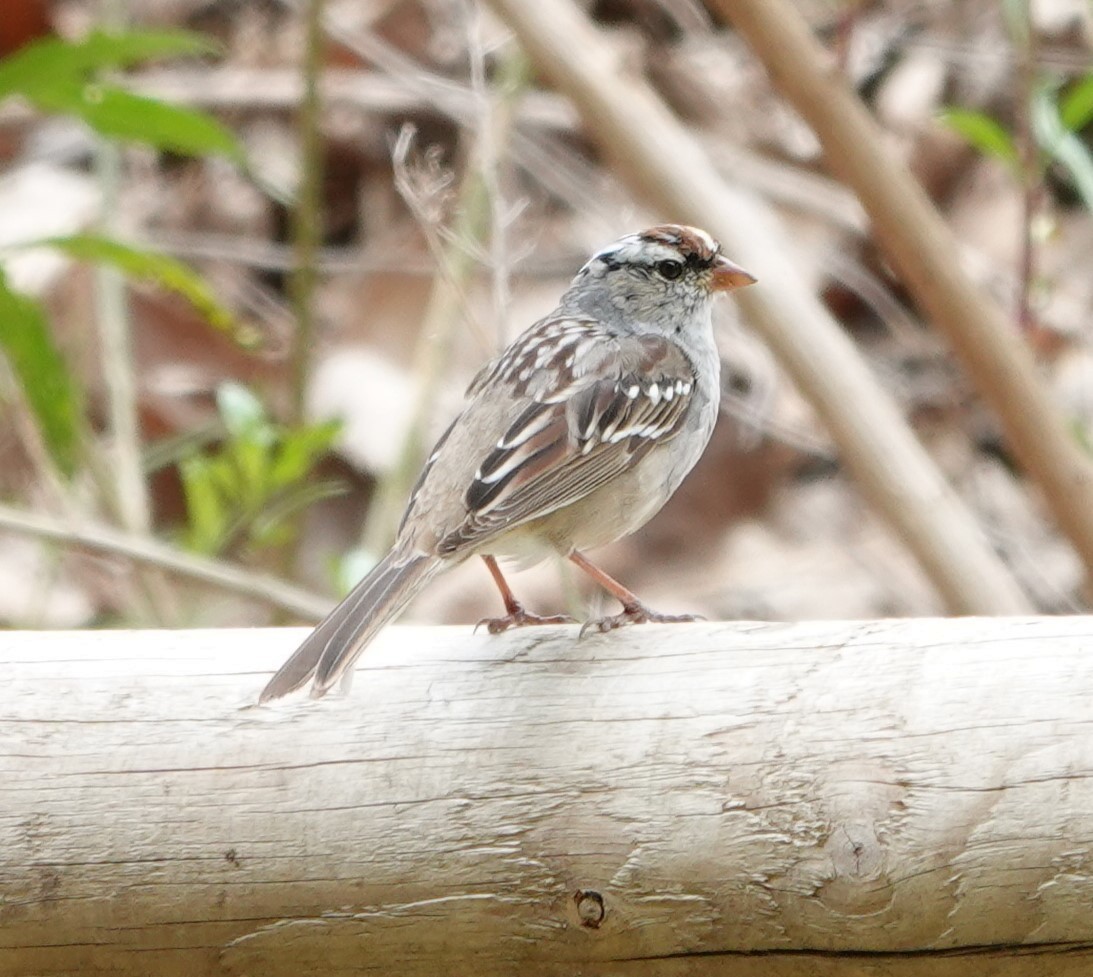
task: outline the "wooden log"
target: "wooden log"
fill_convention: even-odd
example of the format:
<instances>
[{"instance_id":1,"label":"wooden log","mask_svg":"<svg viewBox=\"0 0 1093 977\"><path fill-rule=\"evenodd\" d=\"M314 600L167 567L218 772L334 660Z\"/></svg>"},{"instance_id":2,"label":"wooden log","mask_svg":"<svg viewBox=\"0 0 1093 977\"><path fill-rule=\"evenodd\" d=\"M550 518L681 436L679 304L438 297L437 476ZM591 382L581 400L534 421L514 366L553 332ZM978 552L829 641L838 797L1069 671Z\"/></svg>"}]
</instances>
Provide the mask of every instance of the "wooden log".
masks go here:
<instances>
[{"instance_id":1,"label":"wooden log","mask_svg":"<svg viewBox=\"0 0 1093 977\"><path fill-rule=\"evenodd\" d=\"M493 638L464 629L390 628L365 656L350 694L255 706L256 692L303 633L298 630L5 634L0 639L5 686L0 695L0 975L249 975L653 975L1083 976L1093 971L1093 622L1083 618L962 619L849 623L647 626L577 641L575 628L532 629Z\"/></svg>"}]
</instances>

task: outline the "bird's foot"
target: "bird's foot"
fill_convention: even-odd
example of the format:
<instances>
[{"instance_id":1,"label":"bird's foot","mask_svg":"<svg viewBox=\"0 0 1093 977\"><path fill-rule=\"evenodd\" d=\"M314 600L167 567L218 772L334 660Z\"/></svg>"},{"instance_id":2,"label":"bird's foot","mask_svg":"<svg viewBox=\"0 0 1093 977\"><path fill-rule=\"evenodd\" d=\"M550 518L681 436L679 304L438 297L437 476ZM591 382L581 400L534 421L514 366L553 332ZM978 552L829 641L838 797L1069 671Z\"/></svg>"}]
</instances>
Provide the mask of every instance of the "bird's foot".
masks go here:
<instances>
[{"instance_id":1,"label":"bird's foot","mask_svg":"<svg viewBox=\"0 0 1093 977\"><path fill-rule=\"evenodd\" d=\"M543 625L575 623L575 619L567 615L539 615L528 612L521 604L516 604L504 617L483 619L476 624L475 631L480 627L485 626L490 634L494 635L499 634L512 628Z\"/></svg>"},{"instance_id":2,"label":"bird's foot","mask_svg":"<svg viewBox=\"0 0 1093 977\"><path fill-rule=\"evenodd\" d=\"M692 614L672 615L658 613L640 603L625 604L623 611L618 614L590 620L583 625L580 632L580 638L589 633L605 633L626 626L643 623L679 623L705 620L701 616Z\"/></svg>"}]
</instances>

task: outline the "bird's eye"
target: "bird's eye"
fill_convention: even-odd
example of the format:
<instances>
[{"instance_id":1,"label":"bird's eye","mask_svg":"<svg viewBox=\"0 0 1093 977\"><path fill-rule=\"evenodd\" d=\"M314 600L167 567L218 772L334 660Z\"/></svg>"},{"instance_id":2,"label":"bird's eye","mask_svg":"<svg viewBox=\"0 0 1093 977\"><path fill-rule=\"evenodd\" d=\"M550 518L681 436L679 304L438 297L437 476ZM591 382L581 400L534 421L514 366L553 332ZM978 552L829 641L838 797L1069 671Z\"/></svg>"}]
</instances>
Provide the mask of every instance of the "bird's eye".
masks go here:
<instances>
[{"instance_id":1,"label":"bird's eye","mask_svg":"<svg viewBox=\"0 0 1093 977\"><path fill-rule=\"evenodd\" d=\"M684 268L683 264L674 260L669 259L658 262L656 266L656 270L660 276L667 280L676 280L682 275Z\"/></svg>"}]
</instances>

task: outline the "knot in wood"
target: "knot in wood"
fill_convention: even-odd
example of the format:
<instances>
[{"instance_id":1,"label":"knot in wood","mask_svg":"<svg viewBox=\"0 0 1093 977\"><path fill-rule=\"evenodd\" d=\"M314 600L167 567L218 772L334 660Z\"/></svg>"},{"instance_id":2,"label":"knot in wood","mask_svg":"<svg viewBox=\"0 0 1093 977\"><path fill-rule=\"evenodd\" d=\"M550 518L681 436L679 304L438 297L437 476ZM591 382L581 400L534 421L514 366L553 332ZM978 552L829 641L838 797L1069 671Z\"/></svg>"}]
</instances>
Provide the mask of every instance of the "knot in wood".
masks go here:
<instances>
[{"instance_id":1,"label":"knot in wood","mask_svg":"<svg viewBox=\"0 0 1093 977\"><path fill-rule=\"evenodd\" d=\"M833 832L823 847L830 860L831 875L817 890L821 903L829 910L847 915L863 916L880 912L889 906L894 896L894 889L887 873L887 862L884 846L878 837L873 824L861 822L844 824Z\"/></svg>"},{"instance_id":2,"label":"knot in wood","mask_svg":"<svg viewBox=\"0 0 1093 977\"><path fill-rule=\"evenodd\" d=\"M606 912L603 896L595 890L586 890L578 889L574 894L574 901L576 905L578 918L582 926L588 928L599 928L605 916Z\"/></svg>"}]
</instances>

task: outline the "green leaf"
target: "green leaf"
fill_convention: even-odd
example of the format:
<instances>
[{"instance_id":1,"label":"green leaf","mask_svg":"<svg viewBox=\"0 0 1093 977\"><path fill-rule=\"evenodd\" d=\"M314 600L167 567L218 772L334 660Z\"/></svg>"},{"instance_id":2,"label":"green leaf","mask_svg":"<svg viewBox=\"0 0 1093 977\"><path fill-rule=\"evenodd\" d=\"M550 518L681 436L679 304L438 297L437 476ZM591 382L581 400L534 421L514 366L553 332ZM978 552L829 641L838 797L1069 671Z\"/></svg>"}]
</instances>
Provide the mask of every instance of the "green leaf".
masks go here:
<instances>
[{"instance_id":1,"label":"green leaf","mask_svg":"<svg viewBox=\"0 0 1093 977\"><path fill-rule=\"evenodd\" d=\"M256 548L269 548L285 546L291 542L294 536L294 527L283 519L278 521L255 521L250 527L247 535L250 546Z\"/></svg>"},{"instance_id":2,"label":"green leaf","mask_svg":"<svg viewBox=\"0 0 1093 977\"><path fill-rule=\"evenodd\" d=\"M1078 132L1093 120L1093 75L1090 75L1070 89L1059 101L1059 113L1063 124L1069 131Z\"/></svg>"},{"instance_id":3,"label":"green leaf","mask_svg":"<svg viewBox=\"0 0 1093 977\"><path fill-rule=\"evenodd\" d=\"M7 357L57 469L67 476L74 474L79 457L82 431L81 392L52 338L43 309L33 300L9 289L5 275L0 269L0 348Z\"/></svg>"},{"instance_id":4,"label":"green leaf","mask_svg":"<svg viewBox=\"0 0 1093 977\"><path fill-rule=\"evenodd\" d=\"M289 521L296 514L318 501L344 494L345 487L337 481L326 481L313 485L303 486L296 491L277 499L255 518L249 536L256 545L279 545L291 539L293 528Z\"/></svg>"},{"instance_id":5,"label":"green leaf","mask_svg":"<svg viewBox=\"0 0 1093 977\"><path fill-rule=\"evenodd\" d=\"M219 551L225 540L228 528L228 516L220 493L215 482L212 466L207 458L197 455L183 460L178 466L186 504L188 521L186 536L186 547L201 553L213 554Z\"/></svg>"},{"instance_id":6,"label":"green leaf","mask_svg":"<svg viewBox=\"0 0 1093 977\"><path fill-rule=\"evenodd\" d=\"M142 455L142 468L146 476L151 476L167 468L179 465L183 459L200 453L209 448L221 438L223 433L221 425L214 421L195 428L181 431L177 434L165 437L147 446Z\"/></svg>"},{"instance_id":7,"label":"green leaf","mask_svg":"<svg viewBox=\"0 0 1093 977\"><path fill-rule=\"evenodd\" d=\"M231 448L231 455L238 473L239 495L238 500L245 513L254 514L259 512L269 495L270 443L257 438L250 437L234 442Z\"/></svg>"},{"instance_id":8,"label":"green leaf","mask_svg":"<svg viewBox=\"0 0 1093 977\"><path fill-rule=\"evenodd\" d=\"M274 487L280 489L301 481L307 476L316 463L330 448L343 426L337 419L286 432L274 459L270 475L271 482Z\"/></svg>"},{"instance_id":9,"label":"green leaf","mask_svg":"<svg viewBox=\"0 0 1093 977\"><path fill-rule=\"evenodd\" d=\"M32 100L43 109L74 114L102 136L148 145L158 149L191 156L222 155L241 165L245 165L245 155L239 142L229 130L208 114L131 93L114 85L90 81L76 86L56 86L49 92L40 94Z\"/></svg>"},{"instance_id":10,"label":"green leaf","mask_svg":"<svg viewBox=\"0 0 1093 977\"><path fill-rule=\"evenodd\" d=\"M1020 158L1013 138L998 121L985 113L953 107L942 110L939 116L940 121L962 137L970 144L984 154L1000 159L1016 167Z\"/></svg>"},{"instance_id":11,"label":"green leaf","mask_svg":"<svg viewBox=\"0 0 1093 977\"><path fill-rule=\"evenodd\" d=\"M226 381L217 388L216 397L218 411L231 437L237 441L258 436L268 442L275 436L265 409L260 400L245 385L232 381Z\"/></svg>"},{"instance_id":12,"label":"green leaf","mask_svg":"<svg viewBox=\"0 0 1093 977\"><path fill-rule=\"evenodd\" d=\"M235 505L241 496L240 477L238 467L228 455L218 454L207 458L209 479L216 487L226 504Z\"/></svg>"},{"instance_id":13,"label":"green leaf","mask_svg":"<svg viewBox=\"0 0 1093 977\"><path fill-rule=\"evenodd\" d=\"M133 29L122 31L94 30L79 41L63 42L69 50L68 59L72 59L75 50L77 59L93 69L108 67L121 68L146 61L178 57L193 57L219 54L223 48L212 38L199 33L183 30L145 30Z\"/></svg>"},{"instance_id":14,"label":"green leaf","mask_svg":"<svg viewBox=\"0 0 1093 977\"><path fill-rule=\"evenodd\" d=\"M215 48L205 37L185 32L135 32L112 34L97 32L78 42L68 42L53 38L37 42L0 62L0 97L19 93L43 110L76 115L105 137L127 140L186 155L223 155L241 165L246 165L243 149L233 134L209 114L129 93L119 86L97 81L102 72L158 57L211 53Z\"/></svg>"},{"instance_id":15,"label":"green leaf","mask_svg":"<svg viewBox=\"0 0 1093 977\"><path fill-rule=\"evenodd\" d=\"M79 41L72 42L54 38L43 39L26 46L0 62L0 97L18 93L34 101L40 94L77 85L89 79L99 71L122 68L145 61L169 57L204 55L215 53L219 48L209 39L197 34L181 31L131 31L120 33L108 33L96 31Z\"/></svg>"},{"instance_id":16,"label":"green leaf","mask_svg":"<svg viewBox=\"0 0 1093 977\"><path fill-rule=\"evenodd\" d=\"M1078 193L1089 210L1093 212L1093 156L1080 138L1063 124L1053 90L1044 89L1034 94L1031 117L1033 129L1036 139L1041 148L1068 171Z\"/></svg>"},{"instance_id":17,"label":"green leaf","mask_svg":"<svg viewBox=\"0 0 1093 977\"><path fill-rule=\"evenodd\" d=\"M189 540L207 552L223 550L245 540L254 547L278 546L289 540L296 529L291 521L297 512L311 502L343 491L338 483L304 484L316 460L328 449L341 426L338 420L288 429L272 421L261 401L244 385L227 381L217 389L217 405L227 436L217 452L200 456L200 460L187 459L183 478L188 488ZM203 496L214 496L219 509L212 518L213 503Z\"/></svg>"},{"instance_id":18,"label":"green leaf","mask_svg":"<svg viewBox=\"0 0 1093 977\"><path fill-rule=\"evenodd\" d=\"M174 258L125 244L109 238L91 234L77 235L44 239L28 243L22 247L53 247L74 258L112 266L131 278L151 282L186 299L216 328L229 334L242 345L251 346L255 343L253 334L247 327L240 323L229 309L218 301L209 285L196 271Z\"/></svg>"}]
</instances>

